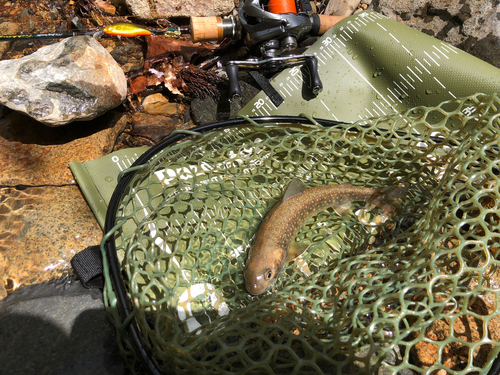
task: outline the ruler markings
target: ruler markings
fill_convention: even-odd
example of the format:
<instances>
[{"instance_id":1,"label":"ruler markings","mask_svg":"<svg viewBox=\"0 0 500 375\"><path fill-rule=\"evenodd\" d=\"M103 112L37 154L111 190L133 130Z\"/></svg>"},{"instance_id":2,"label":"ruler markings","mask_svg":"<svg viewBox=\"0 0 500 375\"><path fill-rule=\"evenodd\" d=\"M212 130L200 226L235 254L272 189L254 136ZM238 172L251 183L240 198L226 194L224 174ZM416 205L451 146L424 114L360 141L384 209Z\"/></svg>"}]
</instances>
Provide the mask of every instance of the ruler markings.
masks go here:
<instances>
[{"instance_id":1,"label":"ruler markings","mask_svg":"<svg viewBox=\"0 0 500 375\"><path fill-rule=\"evenodd\" d=\"M331 111L327 105L323 102L324 101L320 99L320 101L326 109L330 112L331 112Z\"/></svg>"},{"instance_id":2,"label":"ruler markings","mask_svg":"<svg viewBox=\"0 0 500 375\"><path fill-rule=\"evenodd\" d=\"M292 96L288 90L287 91L286 87L283 87L283 88L287 93L289 96Z\"/></svg>"},{"instance_id":3,"label":"ruler markings","mask_svg":"<svg viewBox=\"0 0 500 375\"><path fill-rule=\"evenodd\" d=\"M325 63L319 56L319 54L318 56L316 52L315 54L314 54L317 59L318 59L321 64L325 65Z\"/></svg>"},{"instance_id":4,"label":"ruler markings","mask_svg":"<svg viewBox=\"0 0 500 375\"><path fill-rule=\"evenodd\" d=\"M268 102L276 109L277 109L277 108L269 97L267 97Z\"/></svg>"},{"instance_id":5,"label":"ruler markings","mask_svg":"<svg viewBox=\"0 0 500 375\"><path fill-rule=\"evenodd\" d=\"M401 74L399 74L403 79L411 88L415 90L415 87Z\"/></svg>"},{"instance_id":6,"label":"ruler markings","mask_svg":"<svg viewBox=\"0 0 500 375\"><path fill-rule=\"evenodd\" d=\"M387 28L386 30L381 24L377 22L377 25L385 31L387 32Z\"/></svg>"},{"instance_id":7,"label":"ruler markings","mask_svg":"<svg viewBox=\"0 0 500 375\"><path fill-rule=\"evenodd\" d=\"M423 83L423 80L411 69L408 65L407 67L414 76L422 83ZM422 74L421 71L420 73Z\"/></svg>"},{"instance_id":8,"label":"ruler markings","mask_svg":"<svg viewBox=\"0 0 500 375\"><path fill-rule=\"evenodd\" d=\"M372 109L372 110L377 116L378 117L382 116L373 108Z\"/></svg>"},{"instance_id":9,"label":"ruler markings","mask_svg":"<svg viewBox=\"0 0 500 375\"><path fill-rule=\"evenodd\" d=\"M401 81L398 82L402 85L400 86L405 87L403 88L408 89L408 87Z\"/></svg>"},{"instance_id":10,"label":"ruler markings","mask_svg":"<svg viewBox=\"0 0 500 375\"><path fill-rule=\"evenodd\" d=\"M368 112L368 113L370 117L374 117L372 113L367 109L369 108L365 108L366 112Z\"/></svg>"},{"instance_id":11,"label":"ruler markings","mask_svg":"<svg viewBox=\"0 0 500 375\"><path fill-rule=\"evenodd\" d=\"M270 116L270 114L265 107L266 106L263 106L261 107L263 111L264 111L267 116Z\"/></svg>"},{"instance_id":12,"label":"ruler markings","mask_svg":"<svg viewBox=\"0 0 500 375\"><path fill-rule=\"evenodd\" d=\"M394 80L393 82L399 89L400 90L402 91L404 95L408 96L408 93L403 90ZM399 95L399 92L398 93Z\"/></svg>"},{"instance_id":13,"label":"ruler markings","mask_svg":"<svg viewBox=\"0 0 500 375\"><path fill-rule=\"evenodd\" d=\"M281 96L285 98L286 98L286 96L283 92L283 91L280 90L278 91Z\"/></svg>"},{"instance_id":14,"label":"ruler markings","mask_svg":"<svg viewBox=\"0 0 500 375\"><path fill-rule=\"evenodd\" d=\"M339 35L343 38L341 39L344 39L345 42L347 42L347 38L346 40L344 36L342 35L344 34L341 34ZM344 46L346 45L342 43Z\"/></svg>"},{"instance_id":15,"label":"ruler markings","mask_svg":"<svg viewBox=\"0 0 500 375\"><path fill-rule=\"evenodd\" d=\"M378 109L385 115L387 114L374 102L372 102L377 108Z\"/></svg>"},{"instance_id":16,"label":"ruler markings","mask_svg":"<svg viewBox=\"0 0 500 375\"><path fill-rule=\"evenodd\" d=\"M399 44L400 44L400 41L391 33L389 33L390 36Z\"/></svg>"},{"instance_id":17,"label":"ruler markings","mask_svg":"<svg viewBox=\"0 0 500 375\"><path fill-rule=\"evenodd\" d=\"M425 50L424 53L425 54L439 67L440 66L437 61L435 61Z\"/></svg>"},{"instance_id":18,"label":"ruler markings","mask_svg":"<svg viewBox=\"0 0 500 375\"><path fill-rule=\"evenodd\" d=\"M418 74L423 74L423 72L417 67L419 66L415 66L415 69L420 73Z\"/></svg>"},{"instance_id":19,"label":"ruler markings","mask_svg":"<svg viewBox=\"0 0 500 375\"><path fill-rule=\"evenodd\" d=\"M428 74L432 74L431 73L419 60L415 58L415 62L416 60L418 64L421 65L424 70L427 71Z\"/></svg>"},{"instance_id":20,"label":"ruler markings","mask_svg":"<svg viewBox=\"0 0 500 375\"><path fill-rule=\"evenodd\" d=\"M447 92L454 98L456 98L456 96L450 91Z\"/></svg>"},{"instance_id":21,"label":"ruler markings","mask_svg":"<svg viewBox=\"0 0 500 375\"><path fill-rule=\"evenodd\" d=\"M399 99L399 97L394 94L391 89L387 87L387 89L394 97L395 98L401 103L403 102ZM392 97L389 95L388 95L390 99L394 102L394 98L393 100Z\"/></svg>"},{"instance_id":22,"label":"ruler markings","mask_svg":"<svg viewBox=\"0 0 500 375\"><path fill-rule=\"evenodd\" d=\"M436 82L443 88L446 89L446 88L435 76L433 77Z\"/></svg>"},{"instance_id":23,"label":"ruler markings","mask_svg":"<svg viewBox=\"0 0 500 375\"><path fill-rule=\"evenodd\" d=\"M449 59L449 57L445 54L437 47L434 45L432 46L439 52L447 59Z\"/></svg>"},{"instance_id":24,"label":"ruler markings","mask_svg":"<svg viewBox=\"0 0 500 375\"><path fill-rule=\"evenodd\" d=\"M350 21L348 22L350 25L351 26L358 32L360 31L354 26L354 24Z\"/></svg>"},{"instance_id":25,"label":"ruler markings","mask_svg":"<svg viewBox=\"0 0 500 375\"><path fill-rule=\"evenodd\" d=\"M428 64L429 66L433 66L427 61L424 57L424 62Z\"/></svg>"},{"instance_id":26,"label":"ruler markings","mask_svg":"<svg viewBox=\"0 0 500 375\"><path fill-rule=\"evenodd\" d=\"M406 52L411 56L412 56L414 55L410 52L412 51L410 51L403 45L402 44L403 50L404 48Z\"/></svg>"},{"instance_id":27,"label":"ruler markings","mask_svg":"<svg viewBox=\"0 0 500 375\"><path fill-rule=\"evenodd\" d=\"M412 77L408 74L405 75L413 82L414 82L416 81L412 78L414 77Z\"/></svg>"},{"instance_id":28,"label":"ruler markings","mask_svg":"<svg viewBox=\"0 0 500 375\"><path fill-rule=\"evenodd\" d=\"M432 51L432 53L435 57L436 56L437 59L441 59L441 58L436 52Z\"/></svg>"},{"instance_id":29,"label":"ruler markings","mask_svg":"<svg viewBox=\"0 0 500 375\"><path fill-rule=\"evenodd\" d=\"M364 26L368 26L367 25L363 20L364 19L360 18L358 19L360 23Z\"/></svg>"},{"instance_id":30,"label":"ruler markings","mask_svg":"<svg viewBox=\"0 0 500 375\"><path fill-rule=\"evenodd\" d=\"M298 88L293 81L289 81L289 83L293 85L295 89L299 90L298 89ZM290 88L291 90L291 87Z\"/></svg>"},{"instance_id":31,"label":"ruler markings","mask_svg":"<svg viewBox=\"0 0 500 375\"><path fill-rule=\"evenodd\" d=\"M332 57L328 55L326 56L325 57L324 52L321 52L320 55L324 58L322 59L328 60L328 58Z\"/></svg>"},{"instance_id":32,"label":"ruler markings","mask_svg":"<svg viewBox=\"0 0 500 375\"><path fill-rule=\"evenodd\" d=\"M442 47L448 49L452 52L456 54L458 54L458 53L455 49L455 47L447 44L444 44L442 41L441 43Z\"/></svg>"}]
</instances>

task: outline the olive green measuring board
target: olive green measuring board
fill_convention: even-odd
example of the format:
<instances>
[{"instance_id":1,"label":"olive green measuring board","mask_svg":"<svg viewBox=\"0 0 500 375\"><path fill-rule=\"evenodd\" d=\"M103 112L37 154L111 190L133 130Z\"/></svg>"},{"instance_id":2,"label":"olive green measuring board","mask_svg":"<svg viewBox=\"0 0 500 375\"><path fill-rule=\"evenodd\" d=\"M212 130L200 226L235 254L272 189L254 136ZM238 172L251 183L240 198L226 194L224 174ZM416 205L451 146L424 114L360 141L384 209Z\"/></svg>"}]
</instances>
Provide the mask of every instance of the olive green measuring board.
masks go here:
<instances>
[{"instance_id":1,"label":"olive green measuring board","mask_svg":"<svg viewBox=\"0 0 500 375\"><path fill-rule=\"evenodd\" d=\"M117 180L119 173L128 168L149 148L146 147L139 147L120 150L97 159L84 162L70 162L69 166L84 195L100 226L104 229L104 223L108 204L117 185Z\"/></svg>"},{"instance_id":2,"label":"olive green measuring board","mask_svg":"<svg viewBox=\"0 0 500 375\"><path fill-rule=\"evenodd\" d=\"M319 74L324 86L323 90L318 96L314 96L308 86L309 73L298 66L284 70L270 82L285 100L279 107L275 107L265 93L261 92L241 110L240 114L252 116L287 115L298 115L303 112L316 117L346 122L352 122L402 111L419 106L434 106L444 101L479 93L491 94L500 92L500 69L489 64L450 45L372 11L365 11L346 18L335 25L306 51L317 56Z\"/></svg>"}]
</instances>

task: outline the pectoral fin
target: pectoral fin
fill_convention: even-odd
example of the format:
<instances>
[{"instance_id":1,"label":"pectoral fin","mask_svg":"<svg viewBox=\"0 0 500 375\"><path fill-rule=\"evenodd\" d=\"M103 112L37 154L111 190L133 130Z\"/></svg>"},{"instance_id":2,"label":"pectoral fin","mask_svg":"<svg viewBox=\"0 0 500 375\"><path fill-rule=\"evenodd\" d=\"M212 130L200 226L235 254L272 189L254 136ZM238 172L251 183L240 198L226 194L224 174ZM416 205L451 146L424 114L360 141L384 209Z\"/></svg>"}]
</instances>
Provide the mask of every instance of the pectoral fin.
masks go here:
<instances>
[{"instance_id":1,"label":"pectoral fin","mask_svg":"<svg viewBox=\"0 0 500 375\"><path fill-rule=\"evenodd\" d=\"M290 246L288 252L286 261L287 263L293 260L302 254L310 247L310 243L301 243L293 242Z\"/></svg>"},{"instance_id":2,"label":"pectoral fin","mask_svg":"<svg viewBox=\"0 0 500 375\"><path fill-rule=\"evenodd\" d=\"M339 206L333 207L333 208L335 211L339 216L343 216L347 214L351 209L351 204L348 202L345 203Z\"/></svg>"}]
</instances>

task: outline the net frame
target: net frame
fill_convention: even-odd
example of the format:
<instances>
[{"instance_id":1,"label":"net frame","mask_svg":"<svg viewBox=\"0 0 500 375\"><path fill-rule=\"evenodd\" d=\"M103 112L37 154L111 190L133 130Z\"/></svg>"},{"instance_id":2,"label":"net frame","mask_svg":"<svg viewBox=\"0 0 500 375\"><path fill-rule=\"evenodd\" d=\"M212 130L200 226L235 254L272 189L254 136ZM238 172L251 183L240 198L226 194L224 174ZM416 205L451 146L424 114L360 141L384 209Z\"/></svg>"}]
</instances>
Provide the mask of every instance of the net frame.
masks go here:
<instances>
[{"instance_id":1,"label":"net frame","mask_svg":"<svg viewBox=\"0 0 500 375\"><path fill-rule=\"evenodd\" d=\"M123 322L120 333L128 337L145 371L152 375L159 375L163 373L146 348L143 338L138 333L140 329L132 314L132 304L127 295L125 282L121 274L120 263L117 254L115 242L111 238L121 225L116 223L116 214L119 208L119 202L126 188L133 176L133 172L145 164L160 151L169 147L190 137L205 133L210 131L243 125L250 122L258 124L271 123L298 123L298 124L329 127L346 124L342 122L324 119L313 118L307 115L300 116L269 116L253 117L241 116L236 119L218 122L194 128L188 131L172 132L168 138L149 149L143 154L126 170L118 176L118 183L110 200L106 214L104 230L106 234L101 243L101 250L103 254L104 269L109 271L110 279L106 278L106 287L113 288L119 305L115 306L118 310Z\"/></svg>"}]
</instances>

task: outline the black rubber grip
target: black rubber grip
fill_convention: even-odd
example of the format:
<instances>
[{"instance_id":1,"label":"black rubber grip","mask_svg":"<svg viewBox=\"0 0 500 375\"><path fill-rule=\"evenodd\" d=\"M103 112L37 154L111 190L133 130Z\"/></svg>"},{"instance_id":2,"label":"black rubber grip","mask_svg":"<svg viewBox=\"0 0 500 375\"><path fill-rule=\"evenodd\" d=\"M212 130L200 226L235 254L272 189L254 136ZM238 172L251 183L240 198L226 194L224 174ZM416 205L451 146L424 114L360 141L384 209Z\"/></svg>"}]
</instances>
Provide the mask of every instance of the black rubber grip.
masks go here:
<instances>
[{"instance_id":1,"label":"black rubber grip","mask_svg":"<svg viewBox=\"0 0 500 375\"><path fill-rule=\"evenodd\" d=\"M312 26L310 34L313 36L317 36L319 33L321 25L320 17L316 13L312 15Z\"/></svg>"},{"instance_id":2,"label":"black rubber grip","mask_svg":"<svg viewBox=\"0 0 500 375\"><path fill-rule=\"evenodd\" d=\"M310 74L310 86L312 91L314 95L317 95L322 91L323 87L318 71L318 62L316 58L317 57L309 57L305 62Z\"/></svg>"},{"instance_id":3,"label":"black rubber grip","mask_svg":"<svg viewBox=\"0 0 500 375\"><path fill-rule=\"evenodd\" d=\"M238 80L238 69L239 71L238 65L234 64L228 64L226 67L226 71L228 76L229 82L229 97L233 100L239 99L242 97L242 93Z\"/></svg>"}]
</instances>

